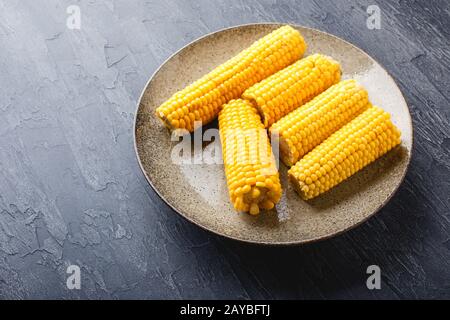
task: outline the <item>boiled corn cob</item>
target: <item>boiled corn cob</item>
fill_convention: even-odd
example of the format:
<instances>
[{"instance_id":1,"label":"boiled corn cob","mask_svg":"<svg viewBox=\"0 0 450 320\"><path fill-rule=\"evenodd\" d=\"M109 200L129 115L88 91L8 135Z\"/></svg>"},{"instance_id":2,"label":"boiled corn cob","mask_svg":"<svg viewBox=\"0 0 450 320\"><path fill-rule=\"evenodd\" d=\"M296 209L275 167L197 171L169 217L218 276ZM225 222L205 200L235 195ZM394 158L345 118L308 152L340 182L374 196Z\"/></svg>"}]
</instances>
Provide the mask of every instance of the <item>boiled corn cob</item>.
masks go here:
<instances>
[{"instance_id":1,"label":"boiled corn cob","mask_svg":"<svg viewBox=\"0 0 450 320\"><path fill-rule=\"evenodd\" d=\"M194 130L194 122L198 121L205 124L213 120L218 114L223 104L239 97L247 88L298 60L306 50L306 45L303 38L299 32L290 26L283 26L255 42L251 46L190 85L176 93L156 109L156 115L163 120L164 124L171 129L184 128L191 132Z\"/></svg>"},{"instance_id":2,"label":"boiled corn cob","mask_svg":"<svg viewBox=\"0 0 450 320\"><path fill-rule=\"evenodd\" d=\"M253 215L259 214L260 209L272 209L281 198L281 187L277 168L268 137L257 111L251 103L245 100L237 99L225 104L219 115L219 125L225 171L231 200L236 210L247 212Z\"/></svg>"},{"instance_id":3,"label":"boiled corn cob","mask_svg":"<svg viewBox=\"0 0 450 320\"><path fill-rule=\"evenodd\" d=\"M390 115L378 107L372 106L353 120L332 135L293 166L288 172L290 179L303 199L311 199L327 191L386 153L400 143L400 132L393 124L390 119Z\"/></svg>"},{"instance_id":4,"label":"boiled corn cob","mask_svg":"<svg viewBox=\"0 0 450 320\"><path fill-rule=\"evenodd\" d=\"M246 90L243 94L242 97L253 102L259 111L266 129L267 128L293 110L302 105L340 80L341 72L339 63L329 57L319 54L315 54L296 62Z\"/></svg>"},{"instance_id":5,"label":"boiled corn cob","mask_svg":"<svg viewBox=\"0 0 450 320\"><path fill-rule=\"evenodd\" d=\"M272 144L279 143L280 156L283 162L288 166L292 166L302 157L340 128L346 124L369 107L368 92L354 80L344 80L332 86L322 93L301 107L288 114L272 125L270 129L272 139Z\"/></svg>"}]
</instances>

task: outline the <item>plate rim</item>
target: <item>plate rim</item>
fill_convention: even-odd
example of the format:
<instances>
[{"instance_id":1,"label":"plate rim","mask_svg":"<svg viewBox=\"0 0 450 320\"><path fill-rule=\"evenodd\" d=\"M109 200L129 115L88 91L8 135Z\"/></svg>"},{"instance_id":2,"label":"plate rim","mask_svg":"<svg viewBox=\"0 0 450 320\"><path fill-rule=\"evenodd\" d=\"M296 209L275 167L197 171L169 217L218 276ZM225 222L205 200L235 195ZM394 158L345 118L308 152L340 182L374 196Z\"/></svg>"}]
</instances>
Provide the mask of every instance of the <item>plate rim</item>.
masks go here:
<instances>
[{"instance_id":1,"label":"plate rim","mask_svg":"<svg viewBox=\"0 0 450 320\"><path fill-rule=\"evenodd\" d=\"M393 197L403 183L409 169L414 149L414 128L410 108L406 99L394 78L385 67L364 50L348 41L325 31L307 26L292 23L274 22L255 22L251 23L246 23L223 28L205 34L187 43L168 56L153 72L144 86L138 99L134 117L133 130L133 141L135 154L141 171L147 182L158 196L162 199L165 204L180 216L189 222L207 231L226 239L231 239L242 243L267 246L297 246L310 243L314 243L336 237L363 224L379 212ZM295 28L300 28L307 29L330 36L351 46L355 49L360 51L380 66L394 83L404 101L408 111L408 120L411 130L411 147L405 169L399 182L392 192L373 212L354 224L339 231L321 236L303 240L287 241L259 241L235 237L207 227L195 221L183 212L172 205L160 192L153 184L142 164L137 144L137 122L142 99L149 85L161 69L166 63L185 49L203 39L225 31L246 27L258 26L261 25L288 25Z\"/></svg>"}]
</instances>

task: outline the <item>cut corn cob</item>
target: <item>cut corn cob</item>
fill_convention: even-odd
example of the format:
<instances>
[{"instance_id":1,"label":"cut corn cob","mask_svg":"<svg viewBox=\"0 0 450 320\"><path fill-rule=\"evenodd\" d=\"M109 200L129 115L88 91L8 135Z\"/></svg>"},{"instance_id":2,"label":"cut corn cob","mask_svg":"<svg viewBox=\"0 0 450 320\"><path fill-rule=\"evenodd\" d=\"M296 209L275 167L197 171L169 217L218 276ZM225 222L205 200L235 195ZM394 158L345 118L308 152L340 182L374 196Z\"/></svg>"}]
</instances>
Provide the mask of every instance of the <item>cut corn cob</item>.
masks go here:
<instances>
[{"instance_id":1,"label":"cut corn cob","mask_svg":"<svg viewBox=\"0 0 450 320\"><path fill-rule=\"evenodd\" d=\"M277 168L268 137L257 111L251 103L245 100L237 99L225 104L219 115L219 125L225 171L231 201L236 210L247 212L253 215L259 214L260 209L272 209L281 197L281 187Z\"/></svg>"},{"instance_id":2,"label":"cut corn cob","mask_svg":"<svg viewBox=\"0 0 450 320\"><path fill-rule=\"evenodd\" d=\"M390 115L378 107L372 106L353 120L332 135L298 162L288 171L289 177L295 186L298 193L305 199L311 199L327 191L386 153L400 143L400 132L393 124L390 119Z\"/></svg>"},{"instance_id":3,"label":"cut corn cob","mask_svg":"<svg viewBox=\"0 0 450 320\"><path fill-rule=\"evenodd\" d=\"M314 54L291 65L249 88L243 93L242 97L251 101L258 108L264 124L267 128L293 110L302 105L340 80L341 72L339 63L329 57L319 54Z\"/></svg>"},{"instance_id":4,"label":"cut corn cob","mask_svg":"<svg viewBox=\"0 0 450 320\"><path fill-rule=\"evenodd\" d=\"M195 129L193 123L197 121L205 124L213 120L218 114L223 104L231 100L240 97L245 90L254 84L300 59L307 48L303 38L299 32L290 26L282 26L254 43L250 47L216 68L212 71L190 85L176 93L156 109L156 115L163 120L164 124L170 129L184 128L191 132Z\"/></svg>"},{"instance_id":5,"label":"cut corn cob","mask_svg":"<svg viewBox=\"0 0 450 320\"><path fill-rule=\"evenodd\" d=\"M354 80L344 80L332 86L322 93L301 107L288 114L272 125L270 129L272 139L272 144L279 143L280 155L283 162L288 166L292 166L302 157L340 128L346 124L369 107L368 92Z\"/></svg>"}]
</instances>

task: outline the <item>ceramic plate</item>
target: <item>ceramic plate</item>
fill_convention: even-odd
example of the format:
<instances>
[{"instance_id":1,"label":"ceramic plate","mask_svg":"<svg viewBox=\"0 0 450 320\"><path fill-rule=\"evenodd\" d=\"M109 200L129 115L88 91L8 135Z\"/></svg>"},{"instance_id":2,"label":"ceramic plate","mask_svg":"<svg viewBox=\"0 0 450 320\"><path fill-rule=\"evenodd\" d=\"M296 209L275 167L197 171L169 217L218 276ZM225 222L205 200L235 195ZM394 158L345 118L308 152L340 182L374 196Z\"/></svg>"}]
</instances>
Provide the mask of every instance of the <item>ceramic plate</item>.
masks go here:
<instances>
[{"instance_id":1,"label":"ceramic plate","mask_svg":"<svg viewBox=\"0 0 450 320\"><path fill-rule=\"evenodd\" d=\"M382 66L360 49L345 41L329 34L305 27L295 26L303 35L308 45L305 56L316 52L328 55L339 61L343 70L343 79L354 78L364 85L373 104L379 105L391 114L393 121L402 132L402 144L383 157L328 192L308 202L302 200L295 192L287 177L287 168L280 164L280 176L283 188L283 197L275 209L255 217L244 213L236 213L229 201L227 186L222 165L202 162L202 155L213 155L217 142L205 143L190 154L186 153L182 161L173 161L172 154L180 142L171 141L171 134L154 115L155 109L175 92L181 89L247 47L256 40L282 25L276 24L253 24L234 27L209 34L187 45L165 61L149 80L140 99L135 122L135 146L140 165L148 181L160 197L175 211L193 223L219 235L243 241L262 244L300 244L330 237L343 232L363 222L379 210L392 196L403 180L411 157L412 141L412 123L407 105L398 87ZM218 123L212 123L208 128L215 128Z\"/></svg>"}]
</instances>

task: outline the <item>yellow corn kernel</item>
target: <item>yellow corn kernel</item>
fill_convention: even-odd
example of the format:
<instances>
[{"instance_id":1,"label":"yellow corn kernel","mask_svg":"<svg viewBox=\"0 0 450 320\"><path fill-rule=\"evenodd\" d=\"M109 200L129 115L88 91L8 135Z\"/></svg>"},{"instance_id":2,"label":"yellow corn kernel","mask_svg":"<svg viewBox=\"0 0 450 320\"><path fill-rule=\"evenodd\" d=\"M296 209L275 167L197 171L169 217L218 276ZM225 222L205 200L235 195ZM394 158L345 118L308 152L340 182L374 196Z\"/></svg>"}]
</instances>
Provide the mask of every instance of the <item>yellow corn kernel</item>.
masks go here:
<instances>
[{"instance_id":1,"label":"yellow corn kernel","mask_svg":"<svg viewBox=\"0 0 450 320\"><path fill-rule=\"evenodd\" d=\"M249 212L251 215L255 215L259 214L259 209L258 204L254 203L253 202L250 206L250 208Z\"/></svg>"},{"instance_id":2,"label":"yellow corn kernel","mask_svg":"<svg viewBox=\"0 0 450 320\"><path fill-rule=\"evenodd\" d=\"M390 120L390 115L377 106L372 106L339 130L310 152L293 166L288 172L289 177L295 186L298 193L306 200L313 198L327 191L380 157L396 146L401 143L400 132ZM314 181L310 178L313 174L317 175L321 174L321 178ZM326 164L322 165L322 159L325 159ZM322 169L326 167L324 174Z\"/></svg>"},{"instance_id":3,"label":"yellow corn kernel","mask_svg":"<svg viewBox=\"0 0 450 320\"><path fill-rule=\"evenodd\" d=\"M297 30L289 26L283 26L258 40L240 53L190 85L174 94L169 99L156 109L156 114L164 123L170 129L184 128L191 132L195 129L194 124L195 120L205 124L216 118L223 104L231 100L240 97L245 90L254 84L289 65L301 58L306 49L306 45L302 36Z\"/></svg>"},{"instance_id":4,"label":"yellow corn kernel","mask_svg":"<svg viewBox=\"0 0 450 320\"><path fill-rule=\"evenodd\" d=\"M219 127L225 171L231 201L236 210L248 212L253 215L259 214L260 209L270 210L280 200L282 191L278 172L267 133L254 106L248 100L236 99L224 105L219 115Z\"/></svg>"},{"instance_id":5,"label":"yellow corn kernel","mask_svg":"<svg viewBox=\"0 0 450 320\"><path fill-rule=\"evenodd\" d=\"M261 193L257 187L255 187L257 186L253 187L252 195L253 196L251 197L255 199L259 197Z\"/></svg>"},{"instance_id":6,"label":"yellow corn kernel","mask_svg":"<svg viewBox=\"0 0 450 320\"><path fill-rule=\"evenodd\" d=\"M340 80L341 72L339 63L329 57L319 54L314 54L296 62L246 90L241 97L251 101L258 108L265 127L267 128L287 114L302 105Z\"/></svg>"},{"instance_id":7,"label":"yellow corn kernel","mask_svg":"<svg viewBox=\"0 0 450 320\"><path fill-rule=\"evenodd\" d=\"M354 80L344 80L332 86L322 93L301 107L288 114L272 125L270 129L271 136L273 140L271 144L279 143L280 156L283 162L288 166L294 165L297 161L332 134L368 108L370 104L367 91Z\"/></svg>"}]
</instances>

